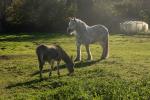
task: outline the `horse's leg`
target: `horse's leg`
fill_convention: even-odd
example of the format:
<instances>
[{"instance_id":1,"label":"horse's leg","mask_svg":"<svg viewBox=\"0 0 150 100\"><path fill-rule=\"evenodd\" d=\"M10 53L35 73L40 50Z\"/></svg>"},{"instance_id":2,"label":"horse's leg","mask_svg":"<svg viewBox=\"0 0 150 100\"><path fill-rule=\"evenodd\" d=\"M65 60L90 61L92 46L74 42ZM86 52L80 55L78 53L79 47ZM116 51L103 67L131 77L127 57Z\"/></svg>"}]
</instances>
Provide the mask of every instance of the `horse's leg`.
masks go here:
<instances>
[{"instance_id":1,"label":"horse's leg","mask_svg":"<svg viewBox=\"0 0 150 100\"><path fill-rule=\"evenodd\" d=\"M59 67L60 61L57 61L57 72L58 76L60 76Z\"/></svg>"},{"instance_id":2,"label":"horse's leg","mask_svg":"<svg viewBox=\"0 0 150 100\"><path fill-rule=\"evenodd\" d=\"M49 75L49 79L50 77L51 76L54 64L54 61L49 61L50 66Z\"/></svg>"},{"instance_id":3,"label":"horse's leg","mask_svg":"<svg viewBox=\"0 0 150 100\"><path fill-rule=\"evenodd\" d=\"M108 36L105 40L100 42L103 50L102 53L101 59L105 59L109 57L109 47Z\"/></svg>"},{"instance_id":4,"label":"horse's leg","mask_svg":"<svg viewBox=\"0 0 150 100\"><path fill-rule=\"evenodd\" d=\"M40 80L42 80L42 70L45 63L44 61L39 63L40 75Z\"/></svg>"},{"instance_id":5,"label":"horse's leg","mask_svg":"<svg viewBox=\"0 0 150 100\"><path fill-rule=\"evenodd\" d=\"M81 61L81 44L79 43L77 43L77 55L74 61Z\"/></svg>"},{"instance_id":6,"label":"horse's leg","mask_svg":"<svg viewBox=\"0 0 150 100\"><path fill-rule=\"evenodd\" d=\"M39 54L37 55L38 57L39 66L40 74L40 80L42 80L42 70L45 63L44 59L43 61L43 56Z\"/></svg>"},{"instance_id":7,"label":"horse's leg","mask_svg":"<svg viewBox=\"0 0 150 100\"><path fill-rule=\"evenodd\" d=\"M88 43L87 45L85 45L86 50L88 57L87 56L87 61L93 60L92 59L90 48Z\"/></svg>"}]
</instances>

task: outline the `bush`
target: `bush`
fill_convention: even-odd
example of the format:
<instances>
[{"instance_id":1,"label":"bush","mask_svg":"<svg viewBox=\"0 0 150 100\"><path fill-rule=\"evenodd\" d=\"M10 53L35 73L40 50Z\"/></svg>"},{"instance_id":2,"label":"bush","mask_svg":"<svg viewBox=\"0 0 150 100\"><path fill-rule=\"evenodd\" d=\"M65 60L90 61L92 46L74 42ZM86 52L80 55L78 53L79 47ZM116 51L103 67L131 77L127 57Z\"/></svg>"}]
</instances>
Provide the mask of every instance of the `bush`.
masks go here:
<instances>
[{"instance_id":1,"label":"bush","mask_svg":"<svg viewBox=\"0 0 150 100\"><path fill-rule=\"evenodd\" d=\"M68 15L69 17L70 12L68 11L74 11L69 9L74 9L72 8L67 8L64 3L63 1L55 0L35 0L14 0L11 5L11 6L7 8L7 18L6 18L9 25L10 29L7 30L12 30L19 31L17 30L24 31L58 31L64 31L65 28L66 30L66 19Z\"/></svg>"}]
</instances>

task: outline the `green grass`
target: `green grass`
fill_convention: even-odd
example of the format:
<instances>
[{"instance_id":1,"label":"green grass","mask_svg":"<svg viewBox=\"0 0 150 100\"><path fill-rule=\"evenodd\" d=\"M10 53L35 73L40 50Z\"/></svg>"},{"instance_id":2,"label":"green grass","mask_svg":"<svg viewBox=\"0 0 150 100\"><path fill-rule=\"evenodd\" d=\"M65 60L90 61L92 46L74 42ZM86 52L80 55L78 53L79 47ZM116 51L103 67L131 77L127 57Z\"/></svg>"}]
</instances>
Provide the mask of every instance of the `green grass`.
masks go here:
<instances>
[{"instance_id":1,"label":"green grass","mask_svg":"<svg viewBox=\"0 0 150 100\"><path fill-rule=\"evenodd\" d=\"M119 34L115 34L110 36L110 58L102 61L97 61L100 57L102 51L100 45L96 44L91 45L91 49L93 57L94 58L92 62L85 62L86 54L84 46L82 49L83 54L82 55L83 61L76 63L75 68L75 72L74 76L67 76L67 69L62 66L60 72L62 77L58 77L54 70L51 78L48 78L48 72L45 71L48 69L48 63L44 68L44 80L39 82L39 74L37 73L38 69L38 65L37 58L35 54L35 49L38 44L49 44L56 43L62 46L66 51L70 55L76 56L75 38L73 36L69 36L62 34L57 34L39 33L25 34L23 33L18 35L17 34L11 35L1 35L0 38L0 99L10 100L20 100L24 99L31 100L29 99L42 100L46 99L53 100L87 100L118 100L122 99L126 100L131 99L136 99L144 100L150 99L150 34L140 34L131 36L127 36ZM60 65L64 65L63 61Z\"/></svg>"}]
</instances>

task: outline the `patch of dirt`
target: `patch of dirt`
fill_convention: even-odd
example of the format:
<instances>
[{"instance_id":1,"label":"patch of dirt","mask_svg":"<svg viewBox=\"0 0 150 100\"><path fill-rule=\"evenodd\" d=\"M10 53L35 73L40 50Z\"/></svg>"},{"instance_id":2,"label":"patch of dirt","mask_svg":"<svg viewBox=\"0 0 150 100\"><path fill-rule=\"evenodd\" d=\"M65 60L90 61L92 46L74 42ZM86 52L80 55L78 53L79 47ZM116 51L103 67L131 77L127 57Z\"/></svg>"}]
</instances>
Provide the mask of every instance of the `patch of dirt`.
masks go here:
<instances>
[{"instance_id":1,"label":"patch of dirt","mask_svg":"<svg viewBox=\"0 0 150 100\"><path fill-rule=\"evenodd\" d=\"M0 47L1 50L5 50L7 48L3 47L1 49Z\"/></svg>"},{"instance_id":2,"label":"patch of dirt","mask_svg":"<svg viewBox=\"0 0 150 100\"><path fill-rule=\"evenodd\" d=\"M5 55L1 55L0 58L0 60L9 60L10 58L10 57Z\"/></svg>"},{"instance_id":3,"label":"patch of dirt","mask_svg":"<svg viewBox=\"0 0 150 100\"><path fill-rule=\"evenodd\" d=\"M15 58L19 58L30 57L34 55L0 55L0 60L9 60Z\"/></svg>"}]
</instances>

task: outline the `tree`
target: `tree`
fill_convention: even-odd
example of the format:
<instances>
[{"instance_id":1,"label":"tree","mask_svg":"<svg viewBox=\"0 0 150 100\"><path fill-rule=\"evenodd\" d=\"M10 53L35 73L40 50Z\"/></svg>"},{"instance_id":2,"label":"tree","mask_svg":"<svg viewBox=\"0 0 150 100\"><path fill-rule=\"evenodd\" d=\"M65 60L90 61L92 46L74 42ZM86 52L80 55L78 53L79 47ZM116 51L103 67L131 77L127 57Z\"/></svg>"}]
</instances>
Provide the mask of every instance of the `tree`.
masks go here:
<instances>
[{"instance_id":1,"label":"tree","mask_svg":"<svg viewBox=\"0 0 150 100\"><path fill-rule=\"evenodd\" d=\"M12 2L12 0L1 0L0 5L0 33L3 29L4 31L4 29L6 25L6 10L8 7Z\"/></svg>"},{"instance_id":2,"label":"tree","mask_svg":"<svg viewBox=\"0 0 150 100\"><path fill-rule=\"evenodd\" d=\"M8 22L10 26L8 30L25 31L57 31L61 31L66 29L67 22L66 18L70 15L73 15L75 11L76 10L72 7L67 7L64 2L64 0L27 0L13 0L13 1L11 5L7 10L7 22Z\"/></svg>"}]
</instances>

